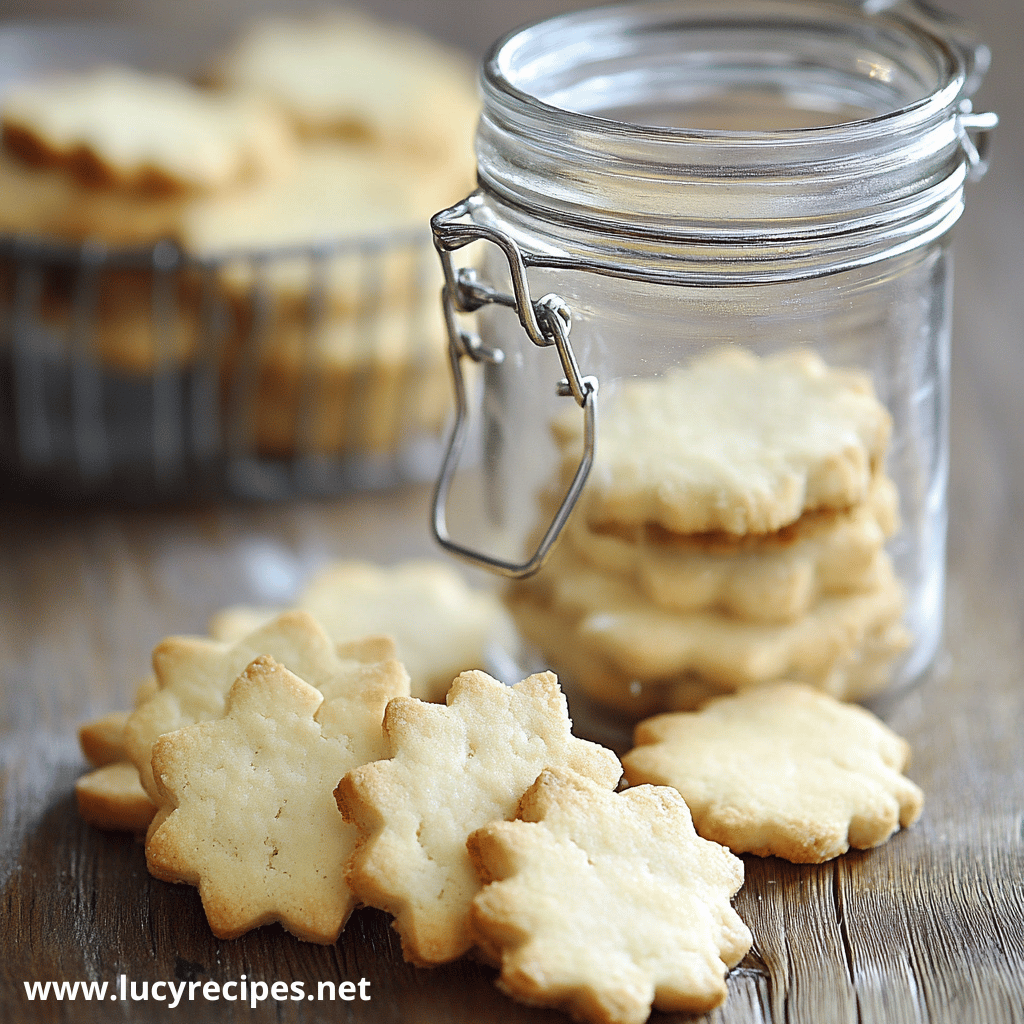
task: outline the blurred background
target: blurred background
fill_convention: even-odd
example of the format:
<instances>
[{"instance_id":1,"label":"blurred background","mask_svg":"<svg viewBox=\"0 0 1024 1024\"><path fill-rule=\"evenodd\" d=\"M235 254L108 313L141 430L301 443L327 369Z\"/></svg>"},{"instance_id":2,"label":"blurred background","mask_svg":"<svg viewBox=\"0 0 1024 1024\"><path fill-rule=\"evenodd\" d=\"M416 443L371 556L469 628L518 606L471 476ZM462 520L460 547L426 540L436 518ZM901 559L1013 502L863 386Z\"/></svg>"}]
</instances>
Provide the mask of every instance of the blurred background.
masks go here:
<instances>
[{"instance_id":1,"label":"blurred background","mask_svg":"<svg viewBox=\"0 0 1024 1024\"><path fill-rule=\"evenodd\" d=\"M134 21L175 28L186 27L212 39L229 32L244 19L279 12L293 14L321 10L330 5L314 0L290 0L179 0L172 4L134 0L7 0L3 6L3 17L8 20L112 19ZM412 0L353 0L348 6L419 27L474 54L482 54L490 42L509 29L552 14L594 5L568 0ZM969 19L994 46L999 64L1005 65L1007 75L1024 42L1021 30L1022 6L1018 0L944 0L938 7Z\"/></svg>"},{"instance_id":2,"label":"blurred background","mask_svg":"<svg viewBox=\"0 0 1024 1024\"><path fill-rule=\"evenodd\" d=\"M275 13L297 14L325 9L329 4L299 0L286 3L262 0L183 0L170 4L128 0L12 0L2 6L5 19L110 19L136 21L154 25L189 29L208 39L224 38L244 19ZM491 41L504 32L521 24L556 13L591 5L554 0L515 0L506 4L495 0L450 0L365 0L346 5L388 19L414 25L446 41L460 46L474 54L482 54Z\"/></svg>"},{"instance_id":3,"label":"blurred background","mask_svg":"<svg viewBox=\"0 0 1024 1024\"><path fill-rule=\"evenodd\" d=\"M993 51L992 67L974 103L977 110L995 110L1002 118L992 143L991 169L983 181L967 186L967 210L956 230L957 282L954 364L954 445L974 444L973 438L998 438L1006 448L995 461L1024 463L1017 382L1024 379L1024 202L1024 83L1019 72L1024 53L1024 5L1018 0L943 0L942 7L972 23ZM247 367L230 364L230 378L244 382L208 414L241 424L231 464L243 474L234 490L261 495L285 494L295 487L293 477L274 476L273 459L286 462L291 475L298 455L306 476L301 490L331 492L356 484L388 481L400 456L399 476L428 476L438 460L417 443L420 433L436 439L446 410L446 368L430 363L423 347L414 358L415 373L400 381L375 358L373 380L345 371L346 394L382 395L399 410L387 424L375 424L373 437L353 437L349 425L331 423L319 413L331 403L306 388L301 372L296 375L287 423L254 420L247 406L259 405L269 364ZM106 0L6 0L0 18L0 88L54 61L38 53L59 38L60 59L76 60L76 38L104 38L109 22L141 29L158 41L159 62L185 74L198 72L235 37L243 23L271 13L301 14L326 9L323 3L275 3L270 0L180 0L170 3ZM162 391L158 372L145 395L133 395L135 367L102 354L102 377L91 381L92 369L39 362L37 338L12 372L15 392L23 396L38 393L72 423L65 439L84 487L105 468L89 464L88 426L90 407L101 419L103 402L116 398L119 409L145 402L144 421L185 408L180 420L202 435L201 401L225 389L222 352L215 358L221 370L207 378L179 374ZM475 64L495 39L520 24L590 4L560 0L414 0L356 0L348 6L384 19L413 26L464 51ZM21 422L6 424L8 438L18 432L21 463L61 461L59 429L18 412ZM257 286L247 291L243 310L231 309L235 333L287 335ZM362 252L355 264L368 292L353 304L364 311L374 306L393 281L394 263ZM64 299L64 319L55 325L55 345L75 349L76 321L103 316L103 305L70 290ZM422 288L423 309L436 303L434 256L427 247L401 254L403 278ZM1024 504L1016 483L993 471L992 493L979 496L973 483L961 498L983 518L994 501L1016 508ZM390 327L376 315L349 318L360 325L352 338L328 338L322 348L365 345L382 351ZM169 294L178 284L145 284L144 311L153 321L188 306L188 297ZM424 229L428 213L465 193L457 181L421 200L415 220ZM188 437L171 441L167 450L142 453L156 477L189 447ZM130 422L103 426L128 438L116 462L131 463L131 439L139 433ZM330 358L314 345L310 378L323 379ZM471 188L472 158L462 137L455 147L463 159L462 178ZM305 327L292 334L314 334L308 320L324 302L310 289ZM291 338L281 342L282 359L294 361L304 342ZM359 457L360 466L333 477L338 455ZM957 422L960 406L989 419L983 424ZM175 344L155 337L161 331L170 338L175 326L153 327L155 350ZM976 388L969 403L956 402L959 388ZM410 412L413 385L426 404ZM216 444L231 447L231 437L219 437ZM215 320L195 312L195 322Z\"/></svg>"}]
</instances>

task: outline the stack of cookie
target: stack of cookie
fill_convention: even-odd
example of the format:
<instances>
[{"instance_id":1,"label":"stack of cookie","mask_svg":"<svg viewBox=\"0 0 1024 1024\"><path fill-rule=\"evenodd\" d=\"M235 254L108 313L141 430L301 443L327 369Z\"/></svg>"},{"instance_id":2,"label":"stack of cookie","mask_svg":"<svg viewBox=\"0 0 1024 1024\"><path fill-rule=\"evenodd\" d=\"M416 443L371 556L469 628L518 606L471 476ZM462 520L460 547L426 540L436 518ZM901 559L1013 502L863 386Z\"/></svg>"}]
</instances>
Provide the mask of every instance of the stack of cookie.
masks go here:
<instances>
[{"instance_id":1,"label":"stack of cookie","mask_svg":"<svg viewBox=\"0 0 1024 1024\"><path fill-rule=\"evenodd\" d=\"M120 375L142 375L188 364L195 356L199 299L193 283L176 274L165 291L166 318L154 308L154 275L144 259L119 259L111 253L154 245L162 239L176 237L181 219L192 205L246 189L287 172L295 155L293 134L274 108L254 97L206 91L172 77L105 66L85 73L57 75L16 85L5 95L2 109L3 151L0 155L0 235L24 235L68 243L89 243L77 275L56 264L38 285L36 315L48 338ZM32 294L22 285L22 303Z\"/></svg>"},{"instance_id":2,"label":"stack of cookie","mask_svg":"<svg viewBox=\"0 0 1024 1024\"><path fill-rule=\"evenodd\" d=\"M658 379L630 381L603 403L595 468L563 539L539 575L514 587L508 601L522 633L564 674L600 703L633 716L694 706L709 696L782 679L802 681L844 699L858 699L883 687L910 637L902 623L905 599L884 544L898 527L898 493L883 468L891 420L865 373L830 368L814 353L801 349L762 357L732 346L706 354ZM581 442L576 416L554 424L567 469L577 463Z\"/></svg>"},{"instance_id":3,"label":"stack of cookie","mask_svg":"<svg viewBox=\"0 0 1024 1024\"><path fill-rule=\"evenodd\" d=\"M273 298L256 364L251 335L234 373L255 380L250 424L257 449L268 455L364 453L389 455L412 433L439 430L451 405L446 336L439 302L440 268L433 250L423 244L430 215L467 195L475 180L473 137L478 109L473 66L467 59L406 28L380 24L353 12L336 10L308 18L273 18L253 24L215 63L210 76L221 88L259 97L283 114L300 144L293 174L227 201L200 205L190 210L181 228L185 249L198 255L296 249L348 239L351 245L332 246L324 259L285 256L259 265L245 259L225 264L221 281L237 307L243 332L252 334L253 286L260 281Z\"/></svg>"},{"instance_id":4,"label":"stack of cookie","mask_svg":"<svg viewBox=\"0 0 1024 1024\"><path fill-rule=\"evenodd\" d=\"M103 68L17 84L5 94L2 110L3 151L0 155L0 236L32 236L72 244L91 242L74 274L63 266L44 276L39 294L19 289L59 356L90 360L117 381L138 381L199 365L220 374L223 410L233 446L269 456L392 454L413 435L440 430L451 404L445 332L437 298L441 271L426 236L429 217L473 188L473 136L478 105L471 62L412 31L336 10L314 18L272 20L252 25L207 71L204 85L127 68ZM137 258L130 268L122 250L151 248L166 239L186 256L161 275ZM15 288L2 286L0 304L12 307Z\"/></svg>"}]
</instances>

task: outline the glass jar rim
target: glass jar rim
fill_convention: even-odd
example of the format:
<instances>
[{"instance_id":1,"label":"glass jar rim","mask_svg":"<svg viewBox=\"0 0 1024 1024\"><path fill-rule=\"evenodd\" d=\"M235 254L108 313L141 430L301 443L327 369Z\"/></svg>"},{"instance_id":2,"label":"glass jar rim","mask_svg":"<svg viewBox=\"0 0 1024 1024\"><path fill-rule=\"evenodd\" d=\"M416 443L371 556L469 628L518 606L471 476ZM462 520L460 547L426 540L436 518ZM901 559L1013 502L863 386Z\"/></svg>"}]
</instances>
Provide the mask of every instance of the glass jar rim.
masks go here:
<instances>
[{"instance_id":1,"label":"glass jar rim","mask_svg":"<svg viewBox=\"0 0 1024 1024\"><path fill-rule=\"evenodd\" d=\"M962 51L940 36L889 8L866 16L857 4L812 0L714 0L709 4L671 0L649 0L637 3L619 3L573 11L511 30L492 44L483 61L481 80L485 101L504 99L556 115L568 128L603 132L614 136L635 135L647 140L713 143L717 139L755 144L822 140L835 133L890 131L893 123L947 108L952 100L966 93L967 71ZM800 9L799 23L809 27L816 12L822 18L819 25L837 27L844 22L849 26L877 27L881 18L922 54L939 62L934 89L917 98L888 109L840 123L770 129L690 128L682 126L640 124L570 109L548 102L521 84L524 72L512 64L528 44L550 38L560 61L565 61L567 45L556 40L570 33L584 38L603 22L646 22L644 28L657 30L667 18L676 23L688 14L699 15L704 9L715 12L710 16L713 26L729 31L730 19L756 10L765 18L764 27L782 24L780 15Z\"/></svg>"},{"instance_id":2,"label":"glass jar rim","mask_svg":"<svg viewBox=\"0 0 1024 1024\"><path fill-rule=\"evenodd\" d=\"M921 244L946 232L963 212L963 183L982 164L969 136L973 116L967 93L984 68L970 58L968 33L947 38L901 9L871 13L849 0L638 0L564 14L512 32L493 45L482 69L483 106L476 144L480 193L520 230L535 261L652 279L745 280L830 273ZM735 83L787 99L794 80L802 90L816 85L825 97L850 96L882 108L835 124L777 130L713 130L640 123L605 117L594 104L586 89L595 81L597 101L629 92L637 104L689 89L700 73L725 96ZM900 0L908 12L917 0ZM487 203L475 207L486 218Z\"/></svg>"}]
</instances>

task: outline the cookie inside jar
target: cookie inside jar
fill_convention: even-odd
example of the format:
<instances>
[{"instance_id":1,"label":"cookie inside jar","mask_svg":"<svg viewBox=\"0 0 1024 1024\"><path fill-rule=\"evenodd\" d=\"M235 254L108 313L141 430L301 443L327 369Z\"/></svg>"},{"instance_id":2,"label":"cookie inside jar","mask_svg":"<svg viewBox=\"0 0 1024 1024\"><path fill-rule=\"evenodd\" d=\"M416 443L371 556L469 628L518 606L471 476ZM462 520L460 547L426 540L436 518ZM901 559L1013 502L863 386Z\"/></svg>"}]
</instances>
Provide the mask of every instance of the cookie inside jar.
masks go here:
<instances>
[{"instance_id":1,"label":"cookie inside jar","mask_svg":"<svg viewBox=\"0 0 1024 1024\"><path fill-rule=\"evenodd\" d=\"M880 688L912 637L903 623L906 597L885 545L899 528L898 491L884 468L892 421L865 373L833 368L805 349L761 357L737 346L709 352L661 377L627 382L603 405L600 446L588 481L562 538L540 572L513 585L508 601L520 629L542 654L597 702L632 716L690 707L709 696L785 679L798 679L844 699L861 699ZM579 459L580 436L576 419L564 416L552 425L566 472Z\"/></svg>"}]
</instances>

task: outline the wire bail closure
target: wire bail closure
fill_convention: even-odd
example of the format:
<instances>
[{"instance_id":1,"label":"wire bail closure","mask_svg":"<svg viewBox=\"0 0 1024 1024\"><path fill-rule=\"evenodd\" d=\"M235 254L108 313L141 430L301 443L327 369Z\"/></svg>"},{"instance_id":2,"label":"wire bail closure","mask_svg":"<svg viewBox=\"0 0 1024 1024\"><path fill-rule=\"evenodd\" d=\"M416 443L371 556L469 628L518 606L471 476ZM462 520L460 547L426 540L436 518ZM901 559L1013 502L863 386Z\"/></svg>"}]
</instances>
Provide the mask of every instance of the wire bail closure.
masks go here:
<instances>
[{"instance_id":1,"label":"wire bail closure","mask_svg":"<svg viewBox=\"0 0 1024 1024\"><path fill-rule=\"evenodd\" d=\"M569 339L572 323L571 309L563 299L552 293L533 301L527 278L528 259L514 240L501 230L465 220L479 195L475 192L457 204L431 217L432 236L445 274L441 297L449 344L449 358L455 390L455 419L434 493L432 505L432 530L439 544L453 554L476 565L516 580L539 571L574 508L593 464L596 444L598 378L582 375ZM463 358L499 366L505 359L505 351L484 345L478 335L462 330L456 315L475 311L490 303L513 309L530 340L540 348L556 347L564 376L556 385L558 396L572 397L584 412L584 451L569 488L533 555L526 562L510 562L460 544L452 539L447 529L447 503L456 470L465 444L469 422L468 397L462 365ZM451 254L474 241L487 240L503 251L509 267L514 294L509 295L479 281L475 270L455 267Z\"/></svg>"},{"instance_id":2,"label":"wire bail closure","mask_svg":"<svg viewBox=\"0 0 1024 1024\"><path fill-rule=\"evenodd\" d=\"M999 119L997 114L990 112L974 112L970 99L964 99L961 104L958 120L961 146L967 161L967 176L970 181L979 181L987 171L989 163L988 155L991 133L998 124Z\"/></svg>"}]
</instances>

